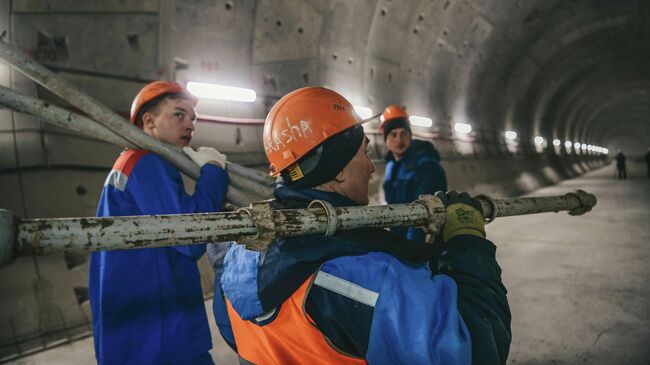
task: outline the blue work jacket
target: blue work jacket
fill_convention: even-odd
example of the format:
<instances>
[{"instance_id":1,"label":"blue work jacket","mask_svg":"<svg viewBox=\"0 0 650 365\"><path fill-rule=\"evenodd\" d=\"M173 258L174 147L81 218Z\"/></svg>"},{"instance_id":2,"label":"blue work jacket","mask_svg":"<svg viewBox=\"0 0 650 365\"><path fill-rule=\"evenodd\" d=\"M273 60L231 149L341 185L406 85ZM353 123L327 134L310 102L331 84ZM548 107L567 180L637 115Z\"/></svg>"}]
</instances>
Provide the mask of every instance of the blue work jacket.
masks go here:
<instances>
[{"instance_id":1,"label":"blue work jacket","mask_svg":"<svg viewBox=\"0 0 650 365\"><path fill-rule=\"evenodd\" d=\"M444 170L440 163L439 153L429 141L412 140L411 144L399 161L395 160L393 154L389 151L386 156L386 167L383 185L385 199L388 204L409 203L415 200L422 194L433 194L438 191L447 191L447 182ZM395 227L390 230L400 237L413 240L424 241L425 233L422 229L411 227Z\"/></svg>"},{"instance_id":2,"label":"blue work jacket","mask_svg":"<svg viewBox=\"0 0 650 365\"><path fill-rule=\"evenodd\" d=\"M316 278L305 299L305 311L334 348L348 355L365 359L369 364L504 364L510 340L509 311L494 254L494 246L487 240L472 236L457 236L439 256L426 244L402 239L379 228L337 233L334 237L308 236L276 239L265 251L250 251L237 244L208 245L208 255L215 271L214 315L222 336L233 349L237 349L224 298L228 300L241 318L263 326L273 321L282 312L282 305L312 274ZM356 205L338 194L308 189L296 190L281 185L275 192L278 203L289 202L280 207L295 208L317 199L328 201L336 206ZM472 360L476 353L482 355L486 361ZM464 321L465 312L472 321L468 324ZM473 343L472 336L477 337L477 344Z\"/></svg>"},{"instance_id":3,"label":"blue work jacket","mask_svg":"<svg viewBox=\"0 0 650 365\"><path fill-rule=\"evenodd\" d=\"M96 357L99 364L212 364L208 351L212 346L198 269L196 262L205 252L205 244L162 248L152 248L97 252L91 255L89 284ZM97 211L99 217L116 216L212 212L221 210L228 179L224 170L212 164L204 164L193 195L188 195L184 189L181 177L177 169L158 155L142 150L125 150L117 160L104 185Z\"/></svg>"}]
</instances>

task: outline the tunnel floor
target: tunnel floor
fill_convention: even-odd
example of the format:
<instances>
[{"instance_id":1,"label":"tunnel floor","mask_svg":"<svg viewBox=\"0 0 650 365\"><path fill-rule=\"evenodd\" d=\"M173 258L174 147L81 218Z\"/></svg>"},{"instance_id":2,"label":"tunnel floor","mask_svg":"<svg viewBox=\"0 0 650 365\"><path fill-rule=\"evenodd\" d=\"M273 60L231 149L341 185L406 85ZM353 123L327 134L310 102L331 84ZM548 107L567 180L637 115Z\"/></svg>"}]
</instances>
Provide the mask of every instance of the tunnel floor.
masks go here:
<instances>
[{"instance_id":1,"label":"tunnel floor","mask_svg":"<svg viewBox=\"0 0 650 365\"><path fill-rule=\"evenodd\" d=\"M498 247L498 259L502 267L504 283L509 291L508 297L511 306L513 339L508 364L649 364L650 355L650 262L650 181L646 176L645 166L631 163L628 180L615 180L613 165L609 165L578 178L564 181L558 185L541 189L530 195L553 195L576 189L583 189L597 196L598 202L593 211L583 216L573 217L563 213L552 213L496 220L486 228L488 236Z\"/></svg>"},{"instance_id":2,"label":"tunnel floor","mask_svg":"<svg viewBox=\"0 0 650 365\"><path fill-rule=\"evenodd\" d=\"M513 339L508 364L647 364L650 357L650 262L650 180L646 178L645 166L631 163L628 180L615 180L613 164L577 178L564 181L558 185L541 189L530 195L554 195L581 188L597 196L599 202L593 211L583 216L575 217L562 213L500 219L487 226L488 237L498 246L498 258L503 270L503 277L511 307ZM93 362L92 337L83 340L15 361L14 364L84 364ZM213 355L217 364L237 364L236 356L225 347L212 320L214 346ZM210 312L211 302L207 301L206 306Z\"/></svg>"}]
</instances>

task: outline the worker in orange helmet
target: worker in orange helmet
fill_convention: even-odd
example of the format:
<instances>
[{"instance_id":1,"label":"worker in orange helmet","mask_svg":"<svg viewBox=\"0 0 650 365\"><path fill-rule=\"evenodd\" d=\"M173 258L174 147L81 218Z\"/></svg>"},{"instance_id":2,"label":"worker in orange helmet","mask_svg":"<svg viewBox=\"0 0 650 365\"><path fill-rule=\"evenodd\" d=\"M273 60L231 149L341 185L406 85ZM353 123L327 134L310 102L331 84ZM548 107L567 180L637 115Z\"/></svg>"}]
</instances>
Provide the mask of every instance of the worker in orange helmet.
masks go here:
<instances>
[{"instance_id":1,"label":"worker in orange helmet","mask_svg":"<svg viewBox=\"0 0 650 365\"><path fill-rule=\"evenodd\" d=\"M485 239L484 221L479 204L467 194L451 192L438 195L447 207L447 219L442 233L443 253L438 257L431 244L402 239L383 229L368 228L330 234L275 239L264 251L251 251L240 245L208 245L208 255L215 271L214 314L222 336L240 357L241 363L268 364L502 364L506 361L510 337L510 315L493 244ZM306 87L287 94L274 105L267 116L263 132L264 146L272 174L282 178L274 192L273 208L307 208L311 203L327 207L368 205L368 181L375 168L368 154L368 139L351 104L339 94L326 88ZM462 209L462 220L457 214Z\"/></svg>"},{"instance_id":2,"label":"worker in orange helmet","mask_svg":"<svg viewBox=\"0 0 650 365\"><path fill-rule=\"evenodd\" d=\"M384 139L389 150L385 157L386 166L383 184L385 199L388 204L407 203L411 202L423 194L433 194L438 191L447 191L447 182L445 173L440 163L440 155L431 142L413 139L408 115L403 107L396 105L388 105L380 117L380 129L383 133ZM413 227L395 227L390 230L400 236L412 240L425 241L425 232L421 229Z\"/></svg>"},{"instance_id":3,"label":"worker in orange helmet","mask_svg":"<svg viewBox=\"0 0 650 365\"><path fill-rule=\"evenodd\" d=\"M204 304L197 261L205 252L205 244L151 249L95 252L91 256L89 284L96 358L99 364L213 364L209 351L212 345ZM131 123L159 141L182 148L201 168L193 196L186 193L179 171L170 163L157 154L144 150L127 149L120 154L105 182L97 210L97 217L212 212L221 210L228 182L225 170L226 156L213 149L202 147L198 152L188 147L194 131L196 98L180 85L172 82L156 81L147 85L136 95L131 108Z\"/></svg>"}]
</instances>

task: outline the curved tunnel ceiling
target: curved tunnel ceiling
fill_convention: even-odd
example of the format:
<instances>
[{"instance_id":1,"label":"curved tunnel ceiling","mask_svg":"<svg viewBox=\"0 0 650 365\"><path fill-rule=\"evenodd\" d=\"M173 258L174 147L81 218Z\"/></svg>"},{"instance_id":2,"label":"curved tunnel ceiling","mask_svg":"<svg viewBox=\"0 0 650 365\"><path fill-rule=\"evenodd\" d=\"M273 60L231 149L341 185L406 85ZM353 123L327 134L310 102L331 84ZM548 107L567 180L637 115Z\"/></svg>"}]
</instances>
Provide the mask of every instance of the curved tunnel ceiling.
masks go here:
<instances>
[{"instance_id":1,"label":"curved tunnel ceiling","mask_svg":"<svg viewBox=\"0 0 650 365\"><path fill-rule=\"evenodd\" d=\"M281 41L275 36L259 36L262 32L280 24L302 24L311 19L321 30L313 39L317 40L319 49L301 53L318 56L318 81L352 96L353 103L372 106L375 111L389 103L404 103L412 113L432 116L442 136L449 135L454 122L468 121L498 141L503 130L516 130L522 138L523 145L532 148L532 137L537 135L608 146L611 125L616 125L617 134L638 140L627 144L641 145L650 132L647 110L650 74L650 1L518 1L506 4L489 1L384 1L358 4L310 2L310 11L295 11L288 15L284 12L291 2L281 2L284 6L259 4L257 10L253 59L268 59L268 50Z\"/></svg>"},{"instance_id":2,"label":"curved tunnel ceiling","mask_svg":"<svg viewBox=\"0 0 650 365\"><path fill-rule=\"evenodd\" d=\"M504 95L497 93L483 95L484 115L491 115L493 123L506 125L528 134L605 145L611 144L609 137L613 125L619 136L624 135L630 140L650 137L650 123L648 111L650 103L650 26L648 10L650 3L646 1L605 2L601 1L582 1L578 2L556 2L541 12L533 10L523 21L536 22L540 32L528 32L528 37L521 41L522 50L506 64L492 72L492 80L480 80L494 86L507 85L506 100L500 100ZM512 53L516 52L517 42L512 42ZM488 110L495 105L501 106L500 110Z\"/></svg>"}]
</instances>

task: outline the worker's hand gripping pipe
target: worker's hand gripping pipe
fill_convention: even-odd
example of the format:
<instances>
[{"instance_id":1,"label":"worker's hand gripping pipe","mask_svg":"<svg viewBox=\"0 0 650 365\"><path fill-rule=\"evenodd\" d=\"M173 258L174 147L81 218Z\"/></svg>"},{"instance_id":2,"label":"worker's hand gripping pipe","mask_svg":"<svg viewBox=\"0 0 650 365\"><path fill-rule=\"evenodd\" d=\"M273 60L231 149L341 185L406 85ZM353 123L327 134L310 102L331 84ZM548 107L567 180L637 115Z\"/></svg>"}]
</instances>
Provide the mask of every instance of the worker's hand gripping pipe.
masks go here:
<instances>
[{"instance_id":1,"label":"worker's hand gripping pipe","mask_svg":"<svg viewBox=\"0 0 650 365\"><path fill-rule=\"evenodd\" d=\"M425 228L433 235L437 234L445 223L446 207L436 196L424 195L412 203L371 206L334 207L327 202L315 201L307 208L272 210L268 202L256 202L250 207L234 212L170 215L44 219L18 220L10 211L0 210L0 267L8 265L18 256L42 255L61 252L80 252L159 247L193 244L226 242L236 240L250 249L259 250L266 248L275 238L305 235L332 235L337 232L366 227L416 226ZM594 195L579 190L559 196L503 199L495 199L485 196L476 197L481 203L487 222L499 217L547 212L567 211L573 215L585 214L597 203Z\"/></svg>"},{"instance_id":2,"label":"worker's hand gripping pipe","mask_svg":"<svg viewBox=\"0 0 650 365\"><path fill-rule=\"evenodd\" d=\"M93 137L113 143L118 142L121 147L137 147L149 150L158 154L173 164L188 176L196 180L200 174L200 169L177 147L158 141L132 125L105 105L78 89L58 75L49 70L11 45L0 41L0 58L34 81L89 115L92 119L87 118L68 112L64 120L70 123L73 119L78 126L68 128ZM271 178L237 165L229 163L230 181L234 188L227 191L226 199L237 206L246 206L251 202L241 191L245 191L266 199L271 196L272 191L270 186L273 182ZM21 94L2 88L0 95L0 102L15 110L28 113L53 124L61 126L61 109ZM91 121L99 123L103 128L95 128L83 125ZM51 119L58 119L55 123Z\"/></svg>"}]
</instances>

